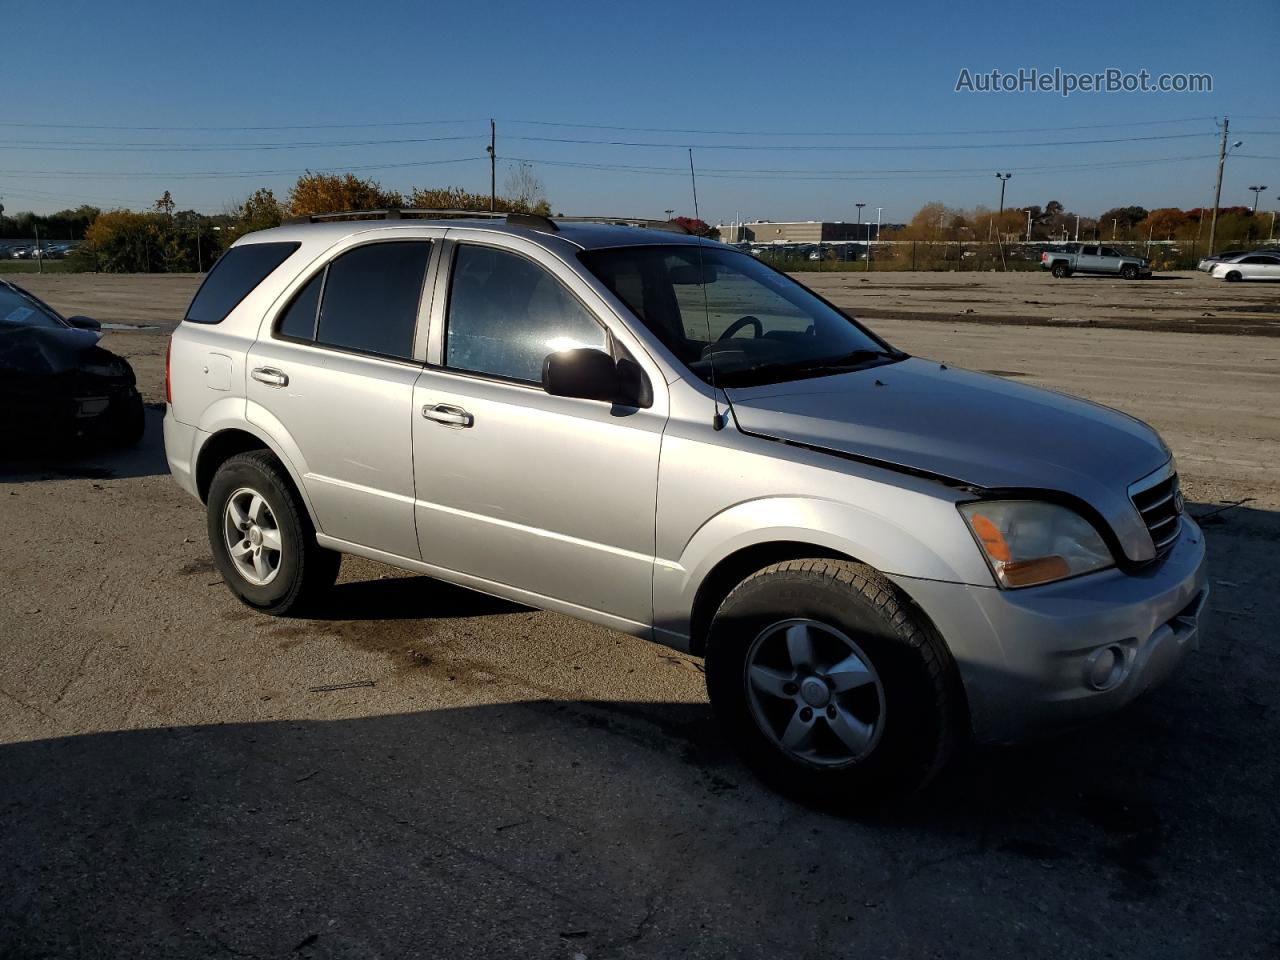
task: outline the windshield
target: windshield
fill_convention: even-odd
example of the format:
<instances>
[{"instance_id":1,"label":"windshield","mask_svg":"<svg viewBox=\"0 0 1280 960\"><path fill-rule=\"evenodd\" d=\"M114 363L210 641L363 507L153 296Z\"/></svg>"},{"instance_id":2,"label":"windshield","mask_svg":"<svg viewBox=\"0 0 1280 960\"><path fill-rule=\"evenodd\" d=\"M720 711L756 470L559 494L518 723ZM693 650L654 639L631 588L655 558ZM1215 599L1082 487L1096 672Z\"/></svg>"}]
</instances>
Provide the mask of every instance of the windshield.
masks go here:
<instances>
[{"instance_id":1,"label":"windshield","mask_svg":"<svg viewBox=\"0 0 1280 960\"><path fill-rule=\"evenodd\" d=\"M50 309L34 298L25 295L6 284L0 284L0 324L42 327L64 329L68 326Z\"/></svg>"},{"instance_id":2,"label":"windshield","mask_svg":"<svg viewBox=\"0 0 1280 960\"><path fill-rule=\"evenodd\" d=\"M838 373L905 357L796 282L747 255L724 247L656 246L607 248L581 253L583 262L697 377L724 386L743 386Z\"/></svg>"}]
</instances>

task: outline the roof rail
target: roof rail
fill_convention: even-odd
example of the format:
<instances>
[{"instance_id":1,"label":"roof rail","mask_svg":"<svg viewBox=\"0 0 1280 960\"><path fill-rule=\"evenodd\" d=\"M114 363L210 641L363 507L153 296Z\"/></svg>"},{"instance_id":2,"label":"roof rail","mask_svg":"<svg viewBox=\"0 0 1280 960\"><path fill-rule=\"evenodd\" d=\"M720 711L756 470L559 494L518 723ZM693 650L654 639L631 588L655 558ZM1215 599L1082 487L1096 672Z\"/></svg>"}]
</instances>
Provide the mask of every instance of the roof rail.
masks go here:
<instances>
[{"instance_id":1,"label":"roof rail","mask_svg":"<svg viewBox=\"0 0 1280 960\"><path fill-rule=\"evenodd\" d=\"M347 219L390 219L413 218L464 218L469 217L491 219L507 217L507 213L501 212L438 208L388 208L372 210L356 210L306 215L291 218L284 222L291 224L299 224L335 221Z\"/></svg>"},{"instance_id":2,"label":"roof rail","mask_svg":"<svg viewBox=\"0 0 1280 960\"><path fill-rule=\"evenodd\" d=\"M503 219L510 225L559 233L557 221L571 223L594 223L632 226L684 234L692 233L679 222L637 218L598 216L562 216L552 217L530 213L434 208L387 208L374 210L356 210L306 215L290 218L284 222L290 225L348 220L375 220L452 218Z\"/></svg>"}]
</instances>

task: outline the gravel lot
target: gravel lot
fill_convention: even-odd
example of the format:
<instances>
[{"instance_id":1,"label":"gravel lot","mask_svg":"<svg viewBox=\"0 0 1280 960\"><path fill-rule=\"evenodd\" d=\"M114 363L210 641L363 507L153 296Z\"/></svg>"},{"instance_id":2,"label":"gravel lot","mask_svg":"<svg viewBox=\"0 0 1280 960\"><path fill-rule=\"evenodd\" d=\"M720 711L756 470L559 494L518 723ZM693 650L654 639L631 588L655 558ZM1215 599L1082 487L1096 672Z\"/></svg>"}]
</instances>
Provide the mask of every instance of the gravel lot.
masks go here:
<instances>
[{"instance_id":1,"label":"gravel lot","mask_svg":"<svg viewBox=\"0 0 1280 960\"><path fill-rule=\"evenodd\" d=\"M1171 683L1101 725L1058 741L971 752L927 800L874 820L799 806L760 787L727 751L709 719L698 661L631 638L350 558L323 618L279 621L253 614L231 599L208 558L202 509L167 478L156 410L139 451L82 462L5 462L0 476L0 886L0 957L403 957L1005 957L1275 957L1280 955L1279 674L1275 624L1280 617L1280 342L1280 286L1218 285L1201 276L1138 283L1031 275L803 275L909 352L1095 398L1153 422L1177 453L1193 511L1203 516L1212 560L1214 632ZM103 343L133 360L148 400L161 400L164 335L184 309L197 278L54 275L18 280L62 310L156 330L110 331Z\"/></svg>"}]
</instances>

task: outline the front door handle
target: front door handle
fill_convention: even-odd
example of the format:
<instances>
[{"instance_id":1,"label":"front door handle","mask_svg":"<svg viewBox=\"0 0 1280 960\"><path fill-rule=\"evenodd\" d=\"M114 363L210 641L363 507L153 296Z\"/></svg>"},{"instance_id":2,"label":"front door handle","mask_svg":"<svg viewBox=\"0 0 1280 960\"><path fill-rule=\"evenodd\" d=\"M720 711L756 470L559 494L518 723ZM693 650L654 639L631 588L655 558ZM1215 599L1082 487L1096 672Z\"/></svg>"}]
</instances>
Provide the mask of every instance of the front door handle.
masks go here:
<instances>
[{"instance_id":1,"label":"front door handle","mask_svg":"<svg viewBox=\"0 0 1280 960\"><path fill-rule=\"evenodd\" d=\"M252 369L250 374L253 379L266 384L278 387L283 387L287 386L289 382L289 376L280 370L272 367L258 367Z\"/></svg>"},{"instance_id":2,"label":"front door handle","mask_svg":"<svg viewBox=\"0 0 1280 960\"><path fill-rule=\"evenodd\" d=\"M447 404L429 404L422 407L422 416L427 419L442 424L461 427L471 427L474 423L474 417L468 412L459 406Z\"/></svg>"}]
</instances>

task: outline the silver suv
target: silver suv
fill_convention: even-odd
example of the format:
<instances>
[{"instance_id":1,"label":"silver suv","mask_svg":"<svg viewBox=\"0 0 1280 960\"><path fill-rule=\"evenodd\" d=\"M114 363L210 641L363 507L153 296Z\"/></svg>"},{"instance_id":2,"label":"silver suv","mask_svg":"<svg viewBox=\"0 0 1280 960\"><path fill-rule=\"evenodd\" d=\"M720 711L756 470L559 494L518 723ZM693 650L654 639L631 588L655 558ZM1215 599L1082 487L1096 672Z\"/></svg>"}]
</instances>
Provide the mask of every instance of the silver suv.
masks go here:
<instances>
[{"instance_id":1,"label":"silver suv","mask_svg":"<svg viewBox=\"0 0 1280 960\"><path fill-rule=\"evenodd\" d=\"M336 580L341 553L356 554L705 655L709 697L746 758L766 776L799 792L867 798L904 793L925 784L963 739L1008 741L1118 708L1161 680L1195 647L1208 594L1202 534L1184 510L1171 451L1143 422L1088 402L907 356L786 275L719 243L645 225L532 217L423 219L392 215L290 225L245 236L213 268L170 341L165 442L175 480L206 504L210 548L228 586L245 604L271 614L295 613Z\"/></svg>"}]
</instances>

